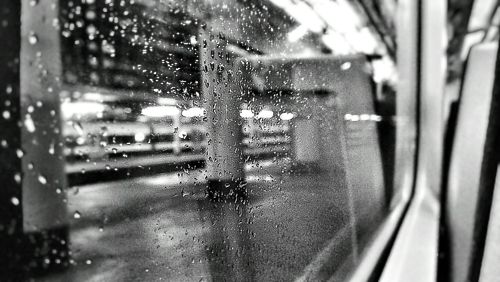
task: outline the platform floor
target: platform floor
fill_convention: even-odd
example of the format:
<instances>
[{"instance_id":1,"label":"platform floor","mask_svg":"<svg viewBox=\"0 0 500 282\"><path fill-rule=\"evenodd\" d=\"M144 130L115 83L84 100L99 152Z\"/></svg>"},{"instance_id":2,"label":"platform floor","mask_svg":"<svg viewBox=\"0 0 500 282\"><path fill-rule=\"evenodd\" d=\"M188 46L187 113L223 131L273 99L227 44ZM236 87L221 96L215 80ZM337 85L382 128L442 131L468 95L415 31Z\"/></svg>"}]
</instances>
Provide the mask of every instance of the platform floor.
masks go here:
<instances>
[{"instance_id":1,"label":"platform floor","mask_svg":"<svg viewBox=\"0 0 500 282\"><path fill-rule=\"evenodd\" d=\"M350 254L357 244L349 211L348 192L340 173L331 172L323 173L311 172L295 173L284 170L285 165L267 161L248 166L247 176L249 192L248 204L225 203L216 205L205 198L204 172L200 170L166 174L77 187L70 189L68 202L71 218L71 235L72 265L67 271L43 277L39 281L222 281L288 281L313 277L326 279L350 263L353 258ZM328 269L322 267L327 260Z\"/></svg>"}]
</instances>

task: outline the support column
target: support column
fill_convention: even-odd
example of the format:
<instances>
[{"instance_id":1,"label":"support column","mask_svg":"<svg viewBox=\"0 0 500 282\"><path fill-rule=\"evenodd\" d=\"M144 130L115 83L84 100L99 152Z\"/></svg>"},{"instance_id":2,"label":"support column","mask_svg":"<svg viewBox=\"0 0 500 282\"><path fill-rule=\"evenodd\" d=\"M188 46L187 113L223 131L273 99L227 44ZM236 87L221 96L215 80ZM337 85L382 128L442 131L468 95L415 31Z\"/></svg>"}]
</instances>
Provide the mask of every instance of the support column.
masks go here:
<instances>
[{"instance_id":1,"label":"support column","mask_svg":"<svg viewBox=\"0 0 500 282\"><path fill-rule=\"evenodd\" d=\"M244 176L244 161L241 144L242 140L241 122L239 116L241 100L241 82L236 79L238 73L236 64L227 49L227 40L220 34L216 34L208 29L203 31L200 39L202 76L202 88L205 108L207 112L207 155L206 166L208 177L208 185L207 194L211 199L218 200L235 197L240 198L246 195Z\"/></svg>"},{"instance_id":2,"label":"support column","mask_svg":"<svg viewBox=\"0 0 500 282\"><path fill-rule=\"evenodd\" d=\"M0 6L3 22L0 28L0 37L4 43L0 59L0 95L2 116L0 120L1 135L0 164L2 187L0 194L0 235L1 247L0 276L15 279L25 278L34 273L49 269L58 268L67 264L68 250L68 233L66 207L66 200L63 192L66 185L61 127L59 94L61 74L59 31L54 26L58 17L57 1L4 1Z\"/></svg>"},{"instance_id":3,"label":"support column","mask_svg":"<svg viewBox=\"0 0 500 282\"><path fill-rule=\"evenodd\" d=\"M0 189L0 248L3 252L0 256L0 277L8 277L7 275L15 273L15 266L23 264L22 253L23 243L22 232L22 207L20 200L22 196L21 189L21 160L17 154L20 144L21 130L17 123L20 117L20 95L19 91L20 81L20 68L19 64L20 54L20 25L21 5L20 1L3 1L0 5L0 11L4 24L0 25L0 38L2 42L0 54L0 96L0 136L0 178L2 189Z\"/></svg>"}]
</instances>

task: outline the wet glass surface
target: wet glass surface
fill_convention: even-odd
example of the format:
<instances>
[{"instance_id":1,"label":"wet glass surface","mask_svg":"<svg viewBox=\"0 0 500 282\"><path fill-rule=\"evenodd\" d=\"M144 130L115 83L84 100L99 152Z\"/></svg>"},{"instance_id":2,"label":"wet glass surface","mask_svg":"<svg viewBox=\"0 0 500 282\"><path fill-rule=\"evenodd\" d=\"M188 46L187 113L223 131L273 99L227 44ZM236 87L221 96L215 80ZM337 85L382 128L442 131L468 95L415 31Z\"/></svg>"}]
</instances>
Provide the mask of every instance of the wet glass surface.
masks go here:
<instances>
[{"instance_id":1,"label":"wet glass surface","mask_svg":"<svg viewBox=\"0 0 500 282\"><path fill-rule=\"evenodd\" d=\"M224 1L97 0L49 1L22 1L23 28L21 44L21 115L23 145L17 152L25 173L14 176L22 187L23 197L13 198L10 204L23 207L21 234L34 234L62 230L56 237L44 236L58 241L57 248L35 243L39 259L29 263L11 262L29 269L42 269L27 274L42 281L107 281L152 280L175 281L338 281L346 278L360 261L363 251L385 217L395 205L393 184L395 151L396 77L394 35L390 28L382 38L359 6L349 1ZM393 26L393 14L387 6L381 19L389 27Z\"/></svg>"}]
</instances>

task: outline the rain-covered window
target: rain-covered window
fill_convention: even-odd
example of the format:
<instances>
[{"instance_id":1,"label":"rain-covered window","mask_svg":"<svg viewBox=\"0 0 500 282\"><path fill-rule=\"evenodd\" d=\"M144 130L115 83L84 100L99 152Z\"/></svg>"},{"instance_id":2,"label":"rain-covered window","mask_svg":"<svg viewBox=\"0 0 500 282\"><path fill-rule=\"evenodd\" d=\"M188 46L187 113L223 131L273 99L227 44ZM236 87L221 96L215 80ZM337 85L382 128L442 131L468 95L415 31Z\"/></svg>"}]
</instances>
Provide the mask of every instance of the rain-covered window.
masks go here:
<instances>
[{"instance_id":1,"label":"rain-covered window","mask_svg":"<svg viewBox=\"0 0 500 282\"><path fill-rule=\"evenodd\" d=\"M398 76L396 62L395 1L301 0L23 0L18 14L22 16L17 59L11 62L20 67L20 86L2 84L1 95L19 94L20 111L9 111L10 98L2 99L2 119L18 121L12 132L21 145L13 148L8 138L1 141L2 148L12 148L21 170L5 170L14 188L4 204L12 215L0 228L20 250L20 255L8 257L6 266L18 275L49 281L321 281L346 279L356 268L382 222L401 199L401 188L393 183L400 166L396 166L396 125L405 126L396 116ZM405 145L413 155L413 139L407 137ZM9 18L0 22L5 27L10 25Z\"/></svg>"}]
</instances>

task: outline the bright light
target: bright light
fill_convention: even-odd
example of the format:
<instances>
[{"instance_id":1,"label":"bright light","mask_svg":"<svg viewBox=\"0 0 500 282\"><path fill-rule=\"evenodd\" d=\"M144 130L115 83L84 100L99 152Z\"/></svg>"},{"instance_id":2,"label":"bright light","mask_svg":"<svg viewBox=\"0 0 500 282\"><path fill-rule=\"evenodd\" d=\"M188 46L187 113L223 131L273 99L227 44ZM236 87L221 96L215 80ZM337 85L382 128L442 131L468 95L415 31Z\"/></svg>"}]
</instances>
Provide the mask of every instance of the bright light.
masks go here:
<instances>
[{"instance_id":1,"label":"bright light","mask_svg":"<svg viewBox=\"0 0 500 282\"><path fill-rule=\"evenodd\" d=\"M151 106L153 107L148 107L143 109L141 113L141 114L145 116L158 118L162 117L173 116L178 115L180 111L179 109L173 106Z\"/></svg>"},{"instance_id":2,"label":"bright light","mask_svg":"<svg viewBox=\"0 0 500 282\"><path fill-rule=\"evenodd\" d=\"M61 110L64 118L69 119L74 116L95 115L102 114L106 107L104 104L96 102L67 102L61 104Z\"/></svg>"},{"instance_id":3,"label":"bright light","mask_svg":"<svg viewBox=\"0 0 500 282\"><path fill-rule=\"evenodd\" d=\"M146 138L145 134L140 132L138 133L136 133L134 137L135 141L138 142L143 142Z\"/></svg>"},{"instance_id":4,"label":"bright light","mask_svg":"<svg viewBox=\"0 0 500 282\"><path fill-rule=\"evenodd\" d=\"M190 42L192 45L196 45L198 42L196 36L191 36L190 38Z\"/></svg>"},{"instance_id":5,"label":"bright light","mask_svg":"<svg viewBox=\"0 0 500 282\"><path fill-rule=\"evenodd\" d=\"M86 142L85 138L80 136L80 138L79 136L76 140L76 142L78 145L82 145L85 144L85 140Z\"/></svg>"},{"instance_id":6,"label":"bright light","mask_svg":"<svg viewBox=\"0 0 500 282\"><path fill-rule=\"evenodd\" d=\"M370 118L370 120L377 122L381 122L382 121L382 117L379 115L371 115Z\"/></svg>"},{"instance_id":7,"label":"bright light","mask_svg":"<svg viewBox=\"0 0 500 282\"><path fill-rule=\"evenodd\" d=\"M379 115L371 114L364 114L358 115L350 114L346 114L343 118L347 121L355 121L353 122L360 121L373 121L378 122L382 121L382 117Z\"/></svg>"},{"instance_id":8,"label":"bright light","mask_svg":"<svg viewBox=\"0 0 500 282\"><path fill-rule=\"evenodd\" d=\"M240 116L243 118L252 118L254 117L254 113L250 110L243 110L240 112Z\"/></svg>"},{"instance_id":9,"label":"bright light","mask_svg":"<svg viewBox=\"0 0 500 282\"><path fill-rule=\"evenodd\" d=\"M346 62L341 65L341 69L345 71L346 70L350 69L351 68L351 64L350 62Z\"/></svg>"},{"instance_id":10,"label":"bright light","mask_svg":"<svg viewBox=\"0 0 500 282\"><path fill-rule=\"evenodd\" d=\"M291 31L287 34L288 41L293 43L298 41L303 37L309 32L308 27L302 24L300 25Z\"/></svg>"},{"instance_id":11,"label":"bright light","mask_svg":"<svg viewBox=\"0 0 500 282\"><path fill-rule=\"evenodd\" d=\"M88 92L84 94L83 95L84 99L89 100L101 102L103 101L103 95L99 94L101 93L92 92Z\"/></svg>"},{"instance_id":12,"label":"bright light","mask_svg":"<svg viewBox=\"0 0 500 282\"><path fill-rule=\"evenodd\" d=\"M271 0L275 5L281 8L288 14L294 18L300 23L305 26L311 31L317 33L321 32L325 27L325 23L319 18L315 12L310 6L305 3L301 1L283 0Z\"/></svg>"},{"instance_id":13,"label":"bright light","mask_svg":"<svg viewBox=\"0 0 500 282\"><path fill-rule=\"evenodd\" d=\"M391 60L386 57L382 58L384 59L379 60L375 60L372 62L373 70L373 78L375 82L379 83L383 81L395 81L397 78L397 74L396 69L394 64Z\"/></svg>"},{"instance_id":14,"label":"bright light","mask_svg":"<svg viewBox=\"0 0 500 282\"><path fill-rule=\"evenodd\" d=\"M337 32L331 31L328 32L322 36L322 40L324 44L333 50L334 54L339 55L345 55L353 53L353 49L349 43L347 42L346 38Z\"/></svg>"},{"instance_id":15,"label":"bright light","mask_svg":"<svg viewBox=\"0 0 500 282\"><path fill-rule=\"evenodd\" d=\"M256 118L261 119L269 119L273 117L274 115L273 111L269 110L265 110L265 109L261 111L260 112L257 116Z\"/></svg>"},{"instance_id":16,"label":"bright light","mask_svg":"<svg viewBox=\"0 0 500 282\"><path fill-rule=\"evenodd\" d=\"M195 107L182 111L182 115L185 117L201 117L205 116L205 110L202 108L196 107Z\"/></svg>"},{"instance_id":17,"label":"bright light","mask_svg":"<svg viewBox=\"0 0 500 282\"><path fill-rule=\"evenodd\" d=\"M158 103L161 105L176 105L177 103L177 101L175 99L171 98L158 98Z\"/></svg>"},{"instance_id":18,"label":"bright light","mask_svg":"<svg viewBox=\"0 0 500 282\"><path fill-rule=\"evenodd\" d=\"M280 115L280 119L285 121L293 119L296 116L292 113L283 113Z\"/></svg>"}]
</instances>

